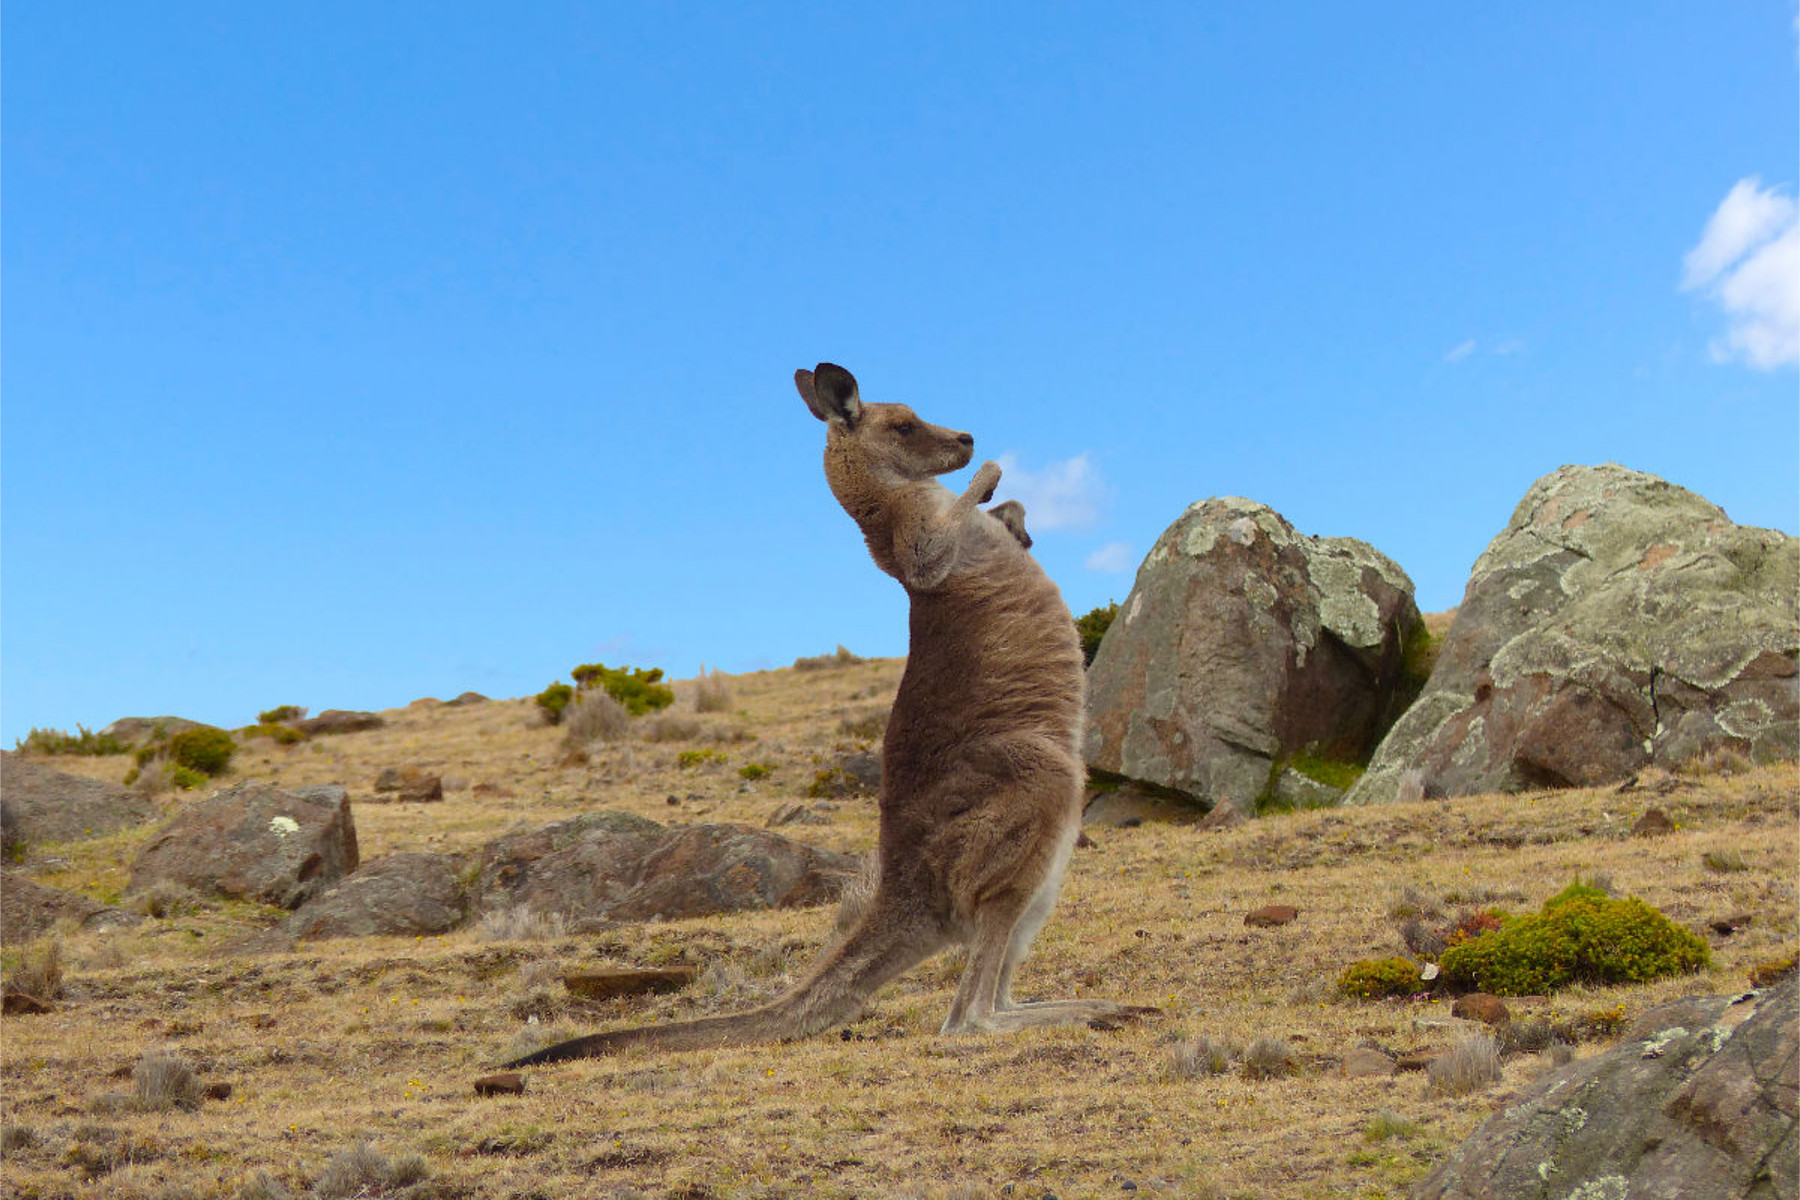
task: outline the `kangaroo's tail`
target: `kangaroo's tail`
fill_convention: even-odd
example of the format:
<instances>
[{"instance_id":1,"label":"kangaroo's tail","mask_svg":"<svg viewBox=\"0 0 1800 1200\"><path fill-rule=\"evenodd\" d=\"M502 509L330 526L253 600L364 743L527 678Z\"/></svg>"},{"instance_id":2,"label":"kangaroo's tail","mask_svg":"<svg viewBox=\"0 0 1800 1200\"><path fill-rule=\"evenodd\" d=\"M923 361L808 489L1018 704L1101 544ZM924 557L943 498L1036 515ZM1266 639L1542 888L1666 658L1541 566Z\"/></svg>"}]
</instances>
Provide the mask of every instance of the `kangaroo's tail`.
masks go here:
<instances>
[{"instance_id":1,"label":"kangaroo's tail","mask_svg":"<svg viewBox=\"0 0 1800 1200\"><path fill-rule=\"evenodd\" d=\"M683 1050L764 1043L807 1036L854 1019L873 991L943 947L942 935L897 931L890 915L877 919L884 906L873 901L861 922L850 933L827 949L800 980L763 1006L741 1013L656 1026L643 1026L590 1035L558 1043L504 1064L508 1069L604 1055L634 1047Z\"/></svg>"}]
</instances>

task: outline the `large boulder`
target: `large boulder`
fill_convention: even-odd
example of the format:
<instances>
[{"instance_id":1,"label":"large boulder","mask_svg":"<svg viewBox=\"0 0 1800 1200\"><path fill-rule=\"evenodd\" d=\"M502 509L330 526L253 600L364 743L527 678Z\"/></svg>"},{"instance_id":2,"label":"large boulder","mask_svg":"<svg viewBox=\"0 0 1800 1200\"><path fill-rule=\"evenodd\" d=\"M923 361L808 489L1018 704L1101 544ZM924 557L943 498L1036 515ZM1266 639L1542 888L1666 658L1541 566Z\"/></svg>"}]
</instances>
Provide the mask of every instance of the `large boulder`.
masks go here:
<instances>
[{"instance_id":1,"label":"large boulder","mask_svg":"<svg viewBox=\"0 0 1800 1200\"><path fill-rule=\"evenodd\" d=\"M1302 536L1279 514L1259 503L1229 496L1196 503L1162 534L1144 562L1089 671L1086 751L1090 766L1249 811L1258 797L1305 791L1280 765L1300 752L1335 761L1365 761L1403 701L1405 645L1422 627L1409 578L1394 562L1361 540Z\"/></svg>"},{"instance_id":2,"label":"large boulder","mask_svg":"<svg viewBox=\"0 0 1800 1200\"><path fill-rule=\"evenodd\" d=\"M213 728L200 722L175 716L154 717L125 717L114 721L98 732L103 736L109 736L126 745L133 746L146 742L161 740L192 729Z\"/></svg>"},{"instance_id":3,"label":"large boulder","mask_svg":"<svg viewBox=\"0 0 1800 1200\"><path fill-rule=\"evenodd\" d=\"M618 812L589 813L534 830L504 836L483 848L474 907L483 912L522 906L536 912L559 913L576 920L656 920L703 916L744 910L815 905L833 900L860 865L853 857L815 848L763 830L729 823L667 828L652 820Z\"/></svg>"},{"instance_id":4,"label":"large boulder","mask_svg":"<svg viewBox=\"0 0 1800 1200\"><path fill-rule=\"evenodd\" d=\"M1426 689L1389 734L1348 799L1352 803L1610 782L1649 764L1674 765L1718 748L1762 758L1793 756L1800 725L1800 540L1780 532L1734 525L1723 511L1693 493L1646 474L1608 463L1597 467L1566 466L1534 483L1503 530L1479 557Z\"/></svg>"},{"instance_id":5,"label":"large boulder","mask_svg":"<svg viewBox=\"0 0 1800 1200\"><path fill-rule=\"evenodd\" d=\"M313 736L344 734L383 728L386 724L385 718L375 712L340 710L326 710L313 717L294 722L295 727L304 733Z\"/></svg>"},{"instance_id":6,"label":"large boulder","mask_svg":"<svg viewBox=\"0 0 1800 1200\"><path fill-rule=\"evenodd\" d=\"M0 752L0 826L4 826L6 842L27 844L71 841L105 834L158 819L161 811L152 799L118 785L63 772L16 754Z\"/></svg>"},{"instance_id":7,"label":"large boulder","mask_svg":"<svg viewBox=\"0 0 1800 1200\"><path fill-rule=\"evenodd\" d=\"M60 923L67 921L84 929L114 928L136 924L141 920L137 915L65 890L41 885L20 874L0 872L0 944L12 945L28 941L54 930Z\"/></svg>"},{"instance_id":8,"label":"large boulder","mask_svg":"<svg viewBox=\"0 0 1800 1200\"><path fill-rule=\"evenodd\" d=\"M1416 1189L1413 1200L1513 1200L1518 1197L1706 1197L1710 1200L1793 1200L1800 1192L1800 1157L1796 1097L1800 1084L1800 977L1791 975L1777 987L1750 997L1698 997L1644 1013L1618 1047L1596 1057L1579 1060L1540 1077L1516 1100L1491 1116Z\"/></svg>"},{"instance_id":9,"label":"large boulder","mask_svg":"<svg viewBox=\"0 0 1800 1200\"><path fill-rule=\"evenodd\" d=\"M416 936L441 934L461 925L468 915L466 889L462 881L463 859L453 855L413 852L388 855L371 861L307 901L283 923L285 931L297 940L384 935Z\"/></svg>"},{"instance_id":10,"label":"large boulder","mask_svg":"<svg viewBox=\"0 0 1800 1200\"><path fill-rule=\"evenodd\" d=\"M284 790L265 783L246 781L186 808L145 846L132 865L129 889L135 891L161 881L173 881L207 894L248 900L293 909L356 869L360 855L346 789L333 785Z\"/></svg>"}]
</instances>

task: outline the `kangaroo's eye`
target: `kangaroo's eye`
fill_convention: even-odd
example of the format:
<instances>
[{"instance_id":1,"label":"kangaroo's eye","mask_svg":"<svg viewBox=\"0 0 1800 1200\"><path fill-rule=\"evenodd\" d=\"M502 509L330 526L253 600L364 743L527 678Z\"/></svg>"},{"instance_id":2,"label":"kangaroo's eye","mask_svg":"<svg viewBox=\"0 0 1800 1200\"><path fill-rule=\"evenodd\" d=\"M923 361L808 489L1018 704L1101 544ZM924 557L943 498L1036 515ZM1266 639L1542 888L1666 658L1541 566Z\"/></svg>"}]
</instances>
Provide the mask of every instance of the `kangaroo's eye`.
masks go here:
<instances>
[{"instance_id":1,"label":"kangaroo's eye","mask_svg":"<svg viewBox=\"0 0 1800 1200\"><path fill-rule=\"evenodd\" d=\"M894 427L896 433L902 436L909 436L915 432L917 427L915 423L909 421L900 423Z\"/></svg>"}]
</instances>

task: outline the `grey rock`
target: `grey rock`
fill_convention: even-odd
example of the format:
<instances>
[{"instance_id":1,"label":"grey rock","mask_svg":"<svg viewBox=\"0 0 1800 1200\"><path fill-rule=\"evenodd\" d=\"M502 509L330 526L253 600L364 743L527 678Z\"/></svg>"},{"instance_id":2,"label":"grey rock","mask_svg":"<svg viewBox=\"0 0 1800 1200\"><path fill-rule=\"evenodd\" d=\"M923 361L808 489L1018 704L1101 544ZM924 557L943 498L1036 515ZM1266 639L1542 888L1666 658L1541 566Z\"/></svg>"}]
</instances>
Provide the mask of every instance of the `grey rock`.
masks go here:
<instances>
[{"instance_id":1,"label":"grey rock","mask_svg":"<svg viewBox=\"0 0 1800 1200\"><path fill-rule=\"evenodd\" d=\"M386 723L384 718L374 712L338 710L327 710L315 716L296 722L296 728L311 736L352 733L382 728Z\"/></svg>"},{"instance_id":2,"label":"grey rock","mask_svg":"<svg viewBox=\"0 0 1800 1200\"><path fill-rule=\"evenodd\" d=\"M484 703L488 701L488 697L478 692L470 690L458 695L446 703L452 706L464 706L474 704Z\"/></svg>"},{"instance_id":3,"label":"grey rock","mask_svg":"<svg viewBox=\"0 0 1800 1200\"><path fill-rule=\"evenodd\" d=\"M293 909L356 869L360 859L349 801L342 786L326 785L286 791L264 783L246 781L186 808L145 846L131 867L130 890L139 890L163 879L180 883L206 894L251 900Z\"/></svg>"},{"instance_id":4,"label":"grey rock","mask_svg":"<svg viewBox=\"0 0 1800 1200\"><path fill-rule=\"evenodd\" d=\"M1425 691L1386 737L1347 803L1398 799L1408 782L1426 797L1612 782L1650 764L1673 766L1708 751L1727 748L1760 759L1793 757L1800 731L1800 540L1784 533L1734 525L1724 512L1695 494L1649 475L1609 464L1565 467L1537 481L1478 561Z\"/></svg>"},{"instance_id":5,"label":"grey rock","mask_svg":"<svg viewBox=\"0 0 1800 1200\"><path fill-rule=\"evenodd\" d=\"M105 834L158 819L162 813L154 801L124 787L60 771L14 753L0 752L0 825L4 826L7 842L21 841L27 845L71 841Z\"/></svg>"},{"instance_id":6,"label":"grey rock","mask_svg":"<svg viewBox=\"0 0 1800 1200\"><path fill-rule=\"evenodd\" d=\"M763 830L730 823L671 828L625 813L600 811L498 839L483 848L474 904L477 913L523 905L535 912L560 913L577 921L674 919L754 909L818 905L834 900L859 865L853 857L818 849Z\"/></svg>"},{"instance_id":7,"label":"grey rock","mask_svg":"<svg viewBox=\"0 0 1800 1200\"><path fill-rule=\"evenodd\" d=\"M1541 1075L1517 1100L1490 1117L1414 1191L1414 1200L1470 1200L1650 1198L1728 1200L1792 1200L1800 1191L1796 1095L1800 1088L1800 979L1790 976L1783 984L1749 998L1690 998L1645 1014L1615 1049Z\"/></svg>"},{"instance_id":8,"label":"grey rock","mask_svg":"<svg viewBox=\"0 0 1800 1200\"><path fill-rule=\"evenodd\" d=\"M0 944L13 945L29 941L50 932L61 922L67 919L88 930L133 925L142 920L137 915L65 890L44 886L14 872L5 872L0 877Z\"/></svg>"},{"instance_id":9,"label":"grey rock","mask_svg":"<svg viewBox=\"0 0 1800 1200\"><path fill-rule=\"evenodd\" d=\"M169 737L187 730L212 727L199 722L174 716L120 718L99 731L101 735L110 736L127 745L135 746L153 740Z\"/></svg>"},{"instance_id":10,"label":"grey rock","mask_svg":"<svg viewBox=\"0 0 1800 1200\"><path fill-rule=\"evenodd\" d=\"M460 926L468 917L466 890L460 878L465 862L455 855L424 853L398 853L373 860L307 901L284 922L285 931L297 940L386 935L392 936L441 934Z\"/></svg>"},{"instance_id":11,"label":"grey rock","mask_svg":"<svg viewBox=\"0 0 1800 1200\"><path fill-rule=\"evenodd\" d=\"M1196 503L1163 533L1147 556L1088 673L1087 755L1090 766L1250 811L1256 799L1271 793L1276 764L1302 751L1340 760L1362 760L1372 750L1402 703L1404 644L1421 622L1406 573L1379 551L1355 539L1305 537L1266 505L1230 496Z\"/></svg>"}]
</instances>

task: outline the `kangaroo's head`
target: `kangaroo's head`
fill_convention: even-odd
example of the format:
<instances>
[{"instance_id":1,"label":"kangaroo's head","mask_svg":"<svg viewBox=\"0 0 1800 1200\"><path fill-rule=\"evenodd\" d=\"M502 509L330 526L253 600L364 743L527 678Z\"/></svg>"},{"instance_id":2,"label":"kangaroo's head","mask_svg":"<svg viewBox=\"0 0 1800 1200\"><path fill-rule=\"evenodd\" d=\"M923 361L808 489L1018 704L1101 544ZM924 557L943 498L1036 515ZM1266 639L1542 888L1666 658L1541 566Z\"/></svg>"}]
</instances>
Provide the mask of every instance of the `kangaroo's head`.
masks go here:
<instances>
[{"instance_id":1,"label":"kangaroo's head","mask_svg":"<svg viewBox=\"0 0 1800 1200\"><path fill-rule=\"evenodd\" d=\"M925 421L904 404L862 402L856 380L849 371L832 363L821 363L813 370L798 369L795 378L800 395L813 415L827 424L826 474L833 491L853 516L861 516L859 509L897 488L967 467L973 455L973 436Z\"/></svg>"}]
</instances>

